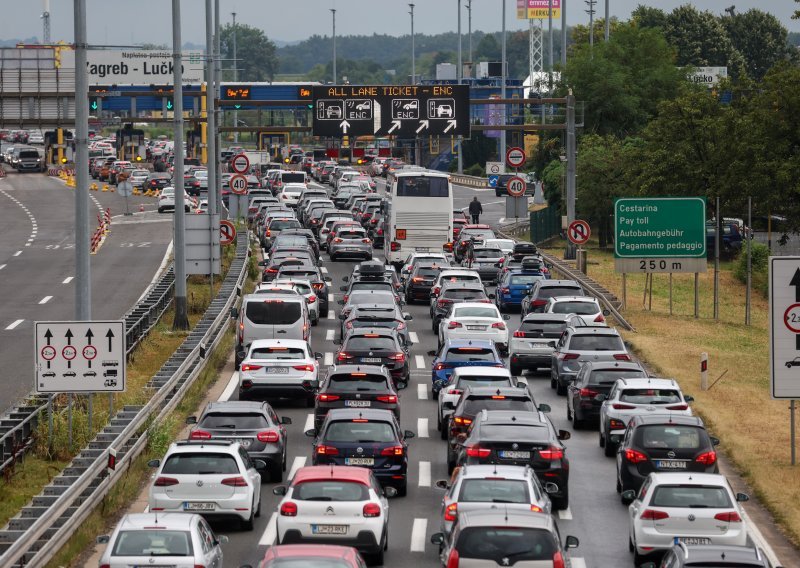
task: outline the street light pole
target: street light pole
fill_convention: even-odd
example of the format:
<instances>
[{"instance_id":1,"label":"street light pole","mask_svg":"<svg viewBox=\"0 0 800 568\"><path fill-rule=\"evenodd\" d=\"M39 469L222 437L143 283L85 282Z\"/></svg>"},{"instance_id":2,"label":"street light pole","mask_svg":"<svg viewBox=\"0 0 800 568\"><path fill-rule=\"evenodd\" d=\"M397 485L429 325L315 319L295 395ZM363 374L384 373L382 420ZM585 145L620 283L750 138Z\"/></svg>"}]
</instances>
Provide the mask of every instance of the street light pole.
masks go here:
<instances>
[{"instance_id":1,"label":"street light pole","mask_svg":"<svg viewBox=\"0 0 800 568\"><path fill-rule=\"evenodd\" d=\"M411 56L412 62L412 84L416 84L415 61L415 46L414 23L414 10L415 4L409 2L411 21L411 32L412 52Z\"/></svg>"},{"instance_id":2,"label":"street light pole","mask_svg":"<svg viewBox=\"0 0 800 568\"><path fill-rule=\"evenodd\" d=\"M336 9L330 9L332 16L332 33L333 55L332 72L333 70L333 84L336 84L337 80L337 66L336 43Z\"/></svg>"},{"instance_id":3,"label":"street light pole","mask_svg":"<svg viewBox=\"0 0 800 568\"><path fill-rule=\"evenodd\" d=\"M472 44L471 21L471 4L472 0L467 0L468 20L468 60L470 64L470 68L474 67L473 66L473 48Z\"/></svg>"},{"instance_id":4,"label":"street light pole","mask_svg":"<svg viewBox=\"0 0 800 568\"><path fill-rule=\"evenodd\" d=\"M609 0L605 0L605 19L604 26L605 24L604 35L604 41L607 42L609 41L610 31L610 25L609 4Z\"/></svg>"},{"instance_id":5,"label":"street light pole","mask_svg":"<svg viewBox=\"0 0 800 568\"><path fill-rule=\"evenodd\" d=\"M212 9L212 0L205 0L206 20L205 24L206 40L206 110L207 123L206 131L208 179L208 206L210 221L212 263L211 261L210 279L212 293L214 280L213 259L215 251L213 243L214 232L219 233L218 225L217 192L216 180L217 176L217 149L215 100L217 91L214 85L214 53L213 33L214 23Z\"/></svg>"},{"instance_id":6,"label":"street light pole","mask_svg":"<svg viewBox=\"0 0 800 568\"><path fill-rule=\"evenodd\" d=\"M567 0L561 0L561 61L562 73L565 68L567 60L567 31L566 10Z\"/></svg>"},{"instance_id":7,"label":"street light pole","mask_svg":"<svg viewBox=\"0 0 800 568\"><path fill-rule=\"evenodd\" d=\"M173 53L174 125L174 260L175 270L175 314L173 324L173 330L185 330L189 329L187 306L187 293L185 251L185 236L184 161L185 157L183 127L183 111L182 75L180 0L172 0Z\"/></svg>"},{"instance_id":8,"label":"street light pole","mask_svg":"<svg viewBox=\"0 0 800 568\"><path fill-rule=\"evenodd\" d=\"M233 22L233 74L234 76L233 81L238 82L238 69L237 46L237 41L236 12L232 12ZM233 122L235 127L238 127L238 111L234 109L233 115L234 119ZM239 136L238 131L234 131L234 142L238 144L239 140Z\"/></svg>"},{"instance_id":9,"label":"street light pole","mask_svg":"<svg viewBox=\"0 0 800 568\"><path fill-rule=\"evenodd\" d=\"M86 0L75 0L74 7L75 58L76 62L75 85L75 109L76 125L75 148L76 179L75 192L75 268L76 272L75 301L75 320L91 320L91 286L89 228L89 194L87 166L88 162L88 84L87 59Z\"/></svg>"},{"instance_id":10,"label":"street light pole","mask_svg":"<svg viewBox=\"0 0 800 568\"><path fill-rule=\"evenodd\" d=\"M221 33L220 0L215 0L214 11L215 38L214 45L214 93L217 97L220 93L221 77ZM217 201L217 212L222 211L221 185L221 175L220 152L221 142L218 131L212 132L212 134L215 138L216 150L214 157L216 168L215 188ZM223 116L221 112L215 108L215 112L216 116L215 125L221 123Z\"/></svg>"},{"instance_id":11,"label":"street light pole","mask_svg":"<svg viewBox=\"0 0 800 568\"><path fill-rule=\"evenodd\" d=\"M457 74L458 83L462 84L463 74L462 47L461 7L461 0L456 0L457 5L458 39L458 51ZM462 149L463 137L459 136L457 143L457 172L459 175L463 174L463 158Z\"/></svg>"},{"instance_id":12,"label":"street light pole","mask_svg":"<svg viewBox=\"0 0 800 568\"><path fill-rule=\"evenodd\" d=\"M501 0L502 6L502 15L501 68L501 98L506 99L507 66L506 53L506 0ZM506 149L506 132L504 129L500 131L500 154L497 159L500 161L505 161ZM502 104L501 125L506 125L506 105Z\"/></svg>"}]
</instances>

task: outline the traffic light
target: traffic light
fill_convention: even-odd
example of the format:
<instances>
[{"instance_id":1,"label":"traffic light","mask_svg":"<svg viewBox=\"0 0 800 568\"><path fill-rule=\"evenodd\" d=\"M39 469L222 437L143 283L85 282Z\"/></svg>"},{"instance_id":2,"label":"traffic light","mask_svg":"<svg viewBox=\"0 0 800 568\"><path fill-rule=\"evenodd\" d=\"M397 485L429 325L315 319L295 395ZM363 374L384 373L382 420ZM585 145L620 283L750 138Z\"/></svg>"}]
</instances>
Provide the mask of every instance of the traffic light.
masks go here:
<instances>
[{"instance_id":1,"label":"traffic light","mask_svg":"<svg viewBox=\"0 0 800 568\"><path fill-rule=\"evenodd\" d=\"M167 110L173 110L174 106L174 103L172 98L170 97L168 97L166 102L166 106Z\"/></svg>"},{"instance_id":2,"label":"traffic light","mask_svg":"<svg viewBox=\"0 0 800 568\"><path fill-rule=\"evenodd\" d=\"M99 102L99 98L90 97L89 101L90 111L95 112L99 111L100 104Z\"/></svg>"}]
</instances>

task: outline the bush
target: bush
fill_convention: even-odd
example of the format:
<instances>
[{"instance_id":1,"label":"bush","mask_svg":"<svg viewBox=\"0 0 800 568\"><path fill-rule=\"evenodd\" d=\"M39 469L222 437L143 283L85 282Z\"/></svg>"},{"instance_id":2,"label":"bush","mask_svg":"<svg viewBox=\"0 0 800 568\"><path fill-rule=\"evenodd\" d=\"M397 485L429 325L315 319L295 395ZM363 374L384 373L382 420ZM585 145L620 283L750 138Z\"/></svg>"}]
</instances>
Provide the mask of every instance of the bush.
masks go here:
<instances>
[{"instance_id":1,"label":"bush","mask_svg":"<svg viewBox=\"0 0 800 568\"><path fill-rule=\"evenodd\" d=\"M485 170L481 165L476 163L469 167L464 170L464 174L467 175L479 177L485 177Z\"/></svg>"},{"instance_id":2,"label":"bush","mask_svg":"<svg viewBox=\"0 0 800 568\"><path fill-rule=\"evenodd\" d=\"M751 262L753 287L760 292L766 297L768 292L768 278L769 248L764 244L755 242L751 242ZM741 283L746 283L747 275L747 263L746 242L734 266L734 275Z\"/></svg>"}]
</instances>

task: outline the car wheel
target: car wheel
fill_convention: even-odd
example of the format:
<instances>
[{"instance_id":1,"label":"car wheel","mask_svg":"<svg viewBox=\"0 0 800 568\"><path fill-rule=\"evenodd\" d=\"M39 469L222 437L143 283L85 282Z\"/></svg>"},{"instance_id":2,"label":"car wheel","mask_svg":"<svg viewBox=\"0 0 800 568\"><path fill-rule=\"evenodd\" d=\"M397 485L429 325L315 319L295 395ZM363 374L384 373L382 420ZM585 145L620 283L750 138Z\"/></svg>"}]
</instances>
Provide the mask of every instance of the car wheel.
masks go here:
<instances>
[{"instance_id":1,"label":"car wheel","mask_svg":"<svg viewBox=\"0 0 800 568\"><path fill-rule=\"evenodd\" d=\"M271 482L281 482L283 479L283 473L284 469L282 463L278 463L274 464L271 464L269 468L269 474Z\"/></svg>"},{"instance_id":2,"label":"car wheel","mask_svg":"<svg viewBox=\"0 0 800 568\"><path fill-rule=\"evenodd\" d=\"M523 374L523 369L518 366L514 365L510 365L510 373L514 376L519 376Z\"/></svg>"},{"instance_id":3,"label":"car wheel","mask_svg":"<svg viewBox=\"0 0 800 568\"><path fill-rule=\"evenodd\" d=\"M571 421L573 420L573 416L571 410L570 412L569 402L567 402L566 407L566 417L567 421Z\"/></svg>"},{"instance_id":4,"label":"car wheel","mask_svg":"<svg viewBox=\"0 0 800 568\"><path fill-rule=\"evenodd\" d=\"M332 254L330 254L330 258L331 262L336 262L337 260L336 256Z\"/></svg>"},{"instance_id":5,"label":"car wheel","mask_svg":"<svg viewBox=\"0 0 800 568\"><path fill-rule=\"evenodd\" d=\"M158 209L158 213L160 214L164 212L164 209L160 207Z\"/></svg>"},{"instance_id":6,"label":"car wheel","mask_svg":"<svg viewBox=\"0 0 800 568\"><path fill-rule=\"evenodd\" d=\"M647 556L645 555L639 554L635 547L635 543L634 546L634 565L639 566L647 561Z\"/></svg>"},{"instance_id":7,"label":"car wheel","mask_svg":"<svg viewBox=\"0 0 800 568\"><path fill-rule=\"evenodd\" d=\"M552 501L553 508L557 510L566 510L569 506L569 497L568 486L563 491L561 497L553 498Z\"/></svg>"},{"instance_id":8,"label":"car wheel","mask_svg":"<svg viewBox=\"0 0 800 568\"><path fill-rule=\"evenodd\" d=\"M555 389L557 385L557 380L555 376L551 372L550 387L553 389Z\"/></svg>"},{"instance_id":9,"label":"car wheel","mask_svg":"<svg viewBox=\"0 0 800 568\"><path fill-rule=\"evenodd\" d=\"M382 565L384 562L384 550L382 547L380 551L374 554L370 555L370 560L371 560L370 564L378 566Z\"/></svg>"},{"instance_id":10,"label":"car wheel","mask_svg":"<svg viewBox=\"0 0 800 568\"><path fill-rule=\"evenodd\" d=\"M576 431L577 430L583 429L584 425L584 420L580 418L579 419L579 414L577 410L574 410L573 413L572 417L573 423L573 427Z\"/></svg>"},{"instance_id":11,"label":"car wheel","mask_svg":"<svg viewBox=\"0 0 800 568\"><path fill-rule=\"evenodd\" d=\"M629 552L634 552L635 548L632 540L629 536Z\"/></svg>"},{"instance_id":12,"label":"car wheel","mask_svg":"<svg viewBox=\"0 0 800 568\"><path fill-rule=\"evenodd\" d=\"M403 497L407 495L408 486L407 485L407 481L404 481L401 485L397 487L398 496Z\"/></svg>"},{"instance_id":13,"label":"car wheel","mask_svg":"<svg viewBox=\"0 0 800 568\"><path fill-rule=\"evenodd\" d=\"M620 482L619 478L617 475L616 482L616 492L619 494L621 494L623 490L622 485ZM623 504L625 504L624 501L623 499Z\"/></svg>"},{"instance_id":14,"label":"car wheel","mask_svg":"<svg viewBox=\"0 0 800 568\"><path fill-rule=\"evenodd\" d=\"M262 503L260 498L259 500L258 506L257 508L254 516L258 518L259 517L261 516L261 507Z\"/></svg>"},{"instance_id":15,"label":"car wheel","mask_svg":"<svg viewBox=\"0 0 800 568\"><path fill-rule=\"evenodd\" d=\"M556 380L556 391L557 395L561 396L565 396L567 392L567 388L566 385L562 385L560 380Z\"/></svg>"},{"instance_id":16,"label":"car wheel","mask_svg":"<svg viewBox=\"0 0 800 568\"><path fill-rule=\"evenodd\" d=\"M405 303L408 305L412 305L413 303L413 298L406 293L404 296L405 300Z\"/></svg>"},{"instance_id":17,"label":"car wheel","mask_svg":"<svg viewBox=\"0 0 800 568\"><path fill-rule=\"evenodd\" d=\"M599 432L599 445L601 448L605 447L605 440L604 436L602 432Z\"/></svg>"},{"instance_id":18,"label":"car wheel","mask_svg":"<svg viewBox=\"0 0 800 568\"><path fill-rule=\"evenodd\" d=\"M312 326L317 326L319 322L319 318L315 319L313 319L311 323Z\"/></svg>"},{"instance_id":19,"label":"car wheel","mask_svg":"<svg viewBox=\"0 0 800 568\"><path fill-rule=\"evenodd\" d=\"M241 526L242 530L248 531L252 531L254 527L254 512L251 511L250 517L246 520L242 520L241 522Z\"/></svg>"},{"instance_id":20,"label":"car wheel","mask_svg":"<svg viewBox=\"0 0 800 568\"><path fill-rule=\"evenodd\" d=\"M616 449L614 445L606 433L604 436L604 455L607 457L612 457L616 454Z\"/></svg>"}]
</instances>

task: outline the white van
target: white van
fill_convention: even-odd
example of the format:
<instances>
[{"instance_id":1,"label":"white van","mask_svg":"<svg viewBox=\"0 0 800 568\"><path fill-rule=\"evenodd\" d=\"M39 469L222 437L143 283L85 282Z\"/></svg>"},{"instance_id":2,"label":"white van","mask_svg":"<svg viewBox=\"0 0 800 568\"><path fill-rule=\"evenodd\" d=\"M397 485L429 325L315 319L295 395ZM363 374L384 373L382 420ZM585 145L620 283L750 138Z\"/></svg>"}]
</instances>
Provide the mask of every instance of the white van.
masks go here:
<instances>
[{"instance_id":1,"label":"white van","mask_svg":"<svg viewBox=\"0 0 800 568\"><path fill-rule=\"evenodd\" d=\"M237 319L237 332L236 367L238 369L248 346L256 339L291 339L309 341L311 322L305 298L295 293L289 292L285 294L251 294L243 297L241 308L231 310L231 317Z\"/></svg>"}]
</instances>

